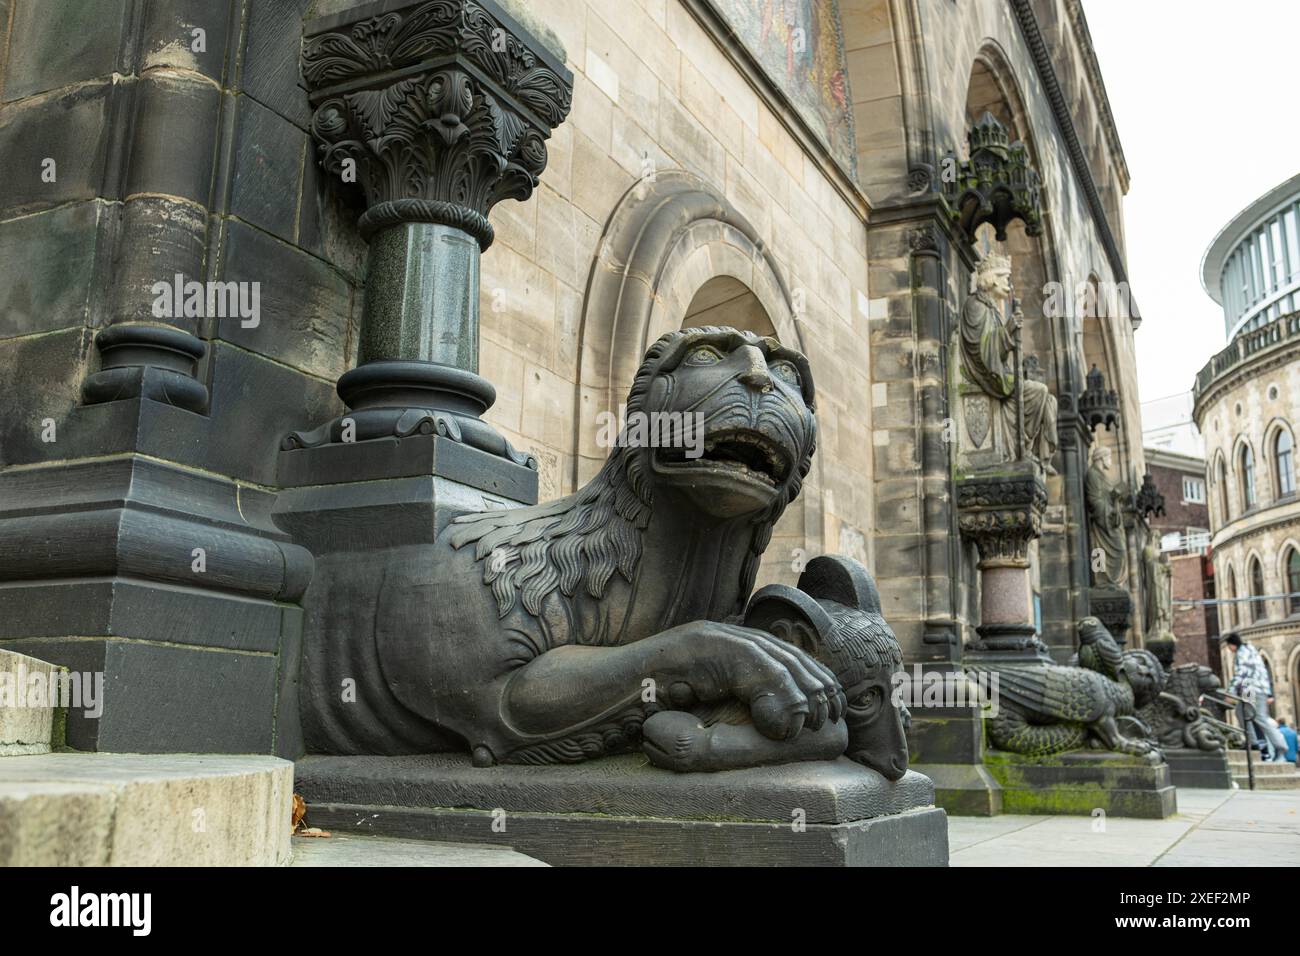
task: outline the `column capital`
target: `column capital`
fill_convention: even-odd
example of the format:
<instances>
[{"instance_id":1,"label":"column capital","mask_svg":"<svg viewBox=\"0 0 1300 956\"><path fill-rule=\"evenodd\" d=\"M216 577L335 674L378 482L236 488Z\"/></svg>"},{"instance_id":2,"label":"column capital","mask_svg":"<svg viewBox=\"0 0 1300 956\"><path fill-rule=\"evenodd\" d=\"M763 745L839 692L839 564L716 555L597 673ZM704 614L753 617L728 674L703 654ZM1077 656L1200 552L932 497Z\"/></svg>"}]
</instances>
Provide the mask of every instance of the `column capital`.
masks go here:
<instances>
[{"instance_id":1,"label":"column capital","mask_svg":"<svg viewBox=\"0 0 1300 956\"><path fill-rule=\"evenodd\" d=\"M410 3L383 0L306 24L301 68L313 109L311 131L322 167L344 183L355 182L364 194L366 208L358 223L364 235L402 222L436 222L463 229L485 250L494 236L487 214L502 199L527 200L548 160L545 141L571 110L572 77L559 57L490 0L432 0Z\"/></svg>"},{"instance_id":2,"label":"column capital","mask_svg":"<svg viewBox=\"0 0 1300 956\"><path fill-rule=\"evenodd\" d=\"M1041 469L1017 466L960 476L957 482L958 525L962 535L976 543L979 551L981 569L992 567L1028 567L1027 544L1041 535L1042 519L1047 503L1047 492Z\"/></svg>"}]
</instances>

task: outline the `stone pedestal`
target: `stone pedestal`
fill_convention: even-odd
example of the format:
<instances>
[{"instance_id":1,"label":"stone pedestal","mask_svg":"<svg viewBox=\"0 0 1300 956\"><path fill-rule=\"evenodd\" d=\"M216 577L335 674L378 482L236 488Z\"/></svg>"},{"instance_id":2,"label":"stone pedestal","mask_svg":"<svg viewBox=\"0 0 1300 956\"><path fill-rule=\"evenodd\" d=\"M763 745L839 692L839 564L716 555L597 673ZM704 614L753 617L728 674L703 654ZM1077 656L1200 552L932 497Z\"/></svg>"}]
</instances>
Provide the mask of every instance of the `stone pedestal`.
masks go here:
<instances>
[{"instance_id":1,"label":"stone pedestal","mask_svg":"<svg viewBox=\"0 0 1300 956\"><path fill-rule=\"evenodd\" d=\"M930 706L913 698L908 705L912 718L907 734L910 767L930 778L935 785L935 803L951 815L989 816L1002 812L1000 786L982 765L983 743L982 715L979 707L973 703L956 706ZM932 676L947 681L966 678L960 666L953 664L913 665L908 671L921 673L923 682Z\"/></svg>"},{"instance_id":2,"label":"stone pedestal","mask_svg":"<svg viewBox=\"0 0 1300 956\"><path fill-rule=\"evenodd\" d=\"M468 755L402 757L311 757L298 762L295 785L306 801L311 825L389 836L504 845L553 865L696 865L945 866L949 860L945 811L935 808L932 781L912 770L895 783L847 759L712 773L680 774L654 768L640 754L615 757L575 765L471 767Z\"/></svg>"},{"instance_id":3,"label":"stone pedestal","mask_svg":"<svg viewBox=\"0 0 1300 956\"><path fill-rule=\"evenodd\" d=\"M985 766L1002 787L1003 811L1007 813L1093 815L1099 810L1109 816L1163 819L1176 813L1176 795L1169 766L1156 754L1141 757L1109 752L1075 751L1047 757L1032 757L988 749L984 756Z\"/></svg>"},{"instance_id":4,"label":"stone pedestal","mask_svg":"<svg viewBox=\"0 0 1300 956\"><path fill-rule=\"evenodd\" d=\"M963 536L976 543L979 553L981 623L977 629L980 639L971 646L980 651L1020 651L1040 646L1034 624L1028 543L1039 536L1047 497L1041 466L1032 461L1006 463L961 476L958 480L959 527Z\"/></svg>"},{"instance_id":5,"label":"stone pedestal","mask_svg":"<svg viewBox=\"0 0 1300 956\"><path fill-rule=\"evenodd\" d=\"M1121 647L1127 643L1127 636L1131 623L1133 608L1133 602L1129 593L1124 589L1112 586L1090 587L1089 600L1092 613L1104 624Z\"/></svg>"},{"instance_id":6,"label":"stone pedestal","mask_svg":"<svg viewBox=\"0 0 1300 956\"><path fill-rule=\"evenodd\" d=\"M1189 749L1166 749L1163 753L1170 768L1172 784L1176 787L1207 789L1232 789L1233 778L1226 751L1209 752Z\"/></svg>"}]
</instances>

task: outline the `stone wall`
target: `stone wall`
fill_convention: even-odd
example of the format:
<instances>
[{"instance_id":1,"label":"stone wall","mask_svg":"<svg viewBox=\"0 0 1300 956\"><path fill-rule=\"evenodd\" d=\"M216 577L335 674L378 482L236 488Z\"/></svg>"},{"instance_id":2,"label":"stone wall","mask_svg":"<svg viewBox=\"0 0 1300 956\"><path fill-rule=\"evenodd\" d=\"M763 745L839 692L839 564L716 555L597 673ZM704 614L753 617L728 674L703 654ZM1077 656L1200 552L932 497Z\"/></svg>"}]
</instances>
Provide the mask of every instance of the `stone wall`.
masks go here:
<instances>
[{"instance_id":1,"label":"stone wall","mask_svg":"<svg viewBox=\"0 0 1300 956\"><path fill-rule=\"evenodd\" d=\"M773 298L769 320L809 356L817 380L818 456L801 500L784 517L767 557L761 582L797 579L798 550L844 550L869 560L872 459L868 321L873 306L868 297L864 197L804 149L773 107L692 12L693 5L669 0L575 3L564 0L540 0L529 5L530 14L550 27L563 43L574 78L573 113L548 142L549 164L540 186L527 203L503 202L491 216L498 238L481 260L482 374L496 385L500 399L487 416L515 445L539 456L541 499L567 494L607 455L590 423L595 412L616 410L620 388L584 377L584 365L608 367L612 316L585 313L583 296L602 269L601 244L616 215L665 174L684 169L753 229L693 230L664 245L651 294L666 304L640 338L642 349L660 333L683 325L694 293L713 276L728 275L752 290L758 286L753 261L768 253L786 290Z\"/></svg>"}]
</instances>

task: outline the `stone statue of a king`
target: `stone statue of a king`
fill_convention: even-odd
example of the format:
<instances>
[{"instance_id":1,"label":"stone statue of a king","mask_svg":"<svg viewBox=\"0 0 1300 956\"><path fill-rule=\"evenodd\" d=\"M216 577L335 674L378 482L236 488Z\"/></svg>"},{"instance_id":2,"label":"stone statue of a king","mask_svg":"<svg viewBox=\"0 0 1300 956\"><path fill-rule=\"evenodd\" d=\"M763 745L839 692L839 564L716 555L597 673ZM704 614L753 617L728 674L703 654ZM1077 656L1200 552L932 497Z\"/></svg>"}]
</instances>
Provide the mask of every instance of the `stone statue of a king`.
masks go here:
<instances>
[{"instance_id":1,"label":"stone statue of a king","mask_svg":"<svg viewBox=\"0 0 1300 956\"><path fill-rule=\"evenodd\" d=\"M964 363L969 378L998 403L1007 436L1018 435L1019 417L1016 400L1017 379L1015 358L1024 316L1017 308L1004 322L1005 305L1011 294L1011 266L1008 258L990 253L979 262L973 277L974 290L962 306L960 329ZM1057 400L1045 384L1025 377L1022 370L1020 377L1026 450L1041 462L1048 474L1056 474L1050 463L1057 447Z\"/></svg>"}]
</instances>

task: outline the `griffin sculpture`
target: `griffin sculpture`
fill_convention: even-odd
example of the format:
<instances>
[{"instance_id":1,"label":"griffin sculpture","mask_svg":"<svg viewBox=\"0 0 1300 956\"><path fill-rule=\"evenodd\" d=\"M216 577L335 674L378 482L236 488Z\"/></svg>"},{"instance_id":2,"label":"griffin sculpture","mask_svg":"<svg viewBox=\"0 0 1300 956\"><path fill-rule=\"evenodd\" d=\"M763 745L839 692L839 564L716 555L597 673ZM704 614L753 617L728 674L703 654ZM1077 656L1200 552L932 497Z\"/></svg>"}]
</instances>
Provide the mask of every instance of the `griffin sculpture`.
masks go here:
<instances>
[{"instance_id":1,"label":"griffin sculpture","mask_svg":"<svg viewBox=\"0 0 1300 956\"><path fill-rule=\"evenodd\" d=\"M966 666L973 675L991 678L995 673L999 682L999 708L997 716L985 720L990 742L999 750L1031 756L1045 756L1089 746L1136 755L1150 754L1157 749L1147 730L1136 717L1137 710L1155 697L1163 687L1164 673L1155 657L1144 650L1126 655L1097 618L1088 616L1079 622L1079 666L1045 663L1003 664L994 669L975 662Z\"/></svg>"}]
</instances>

